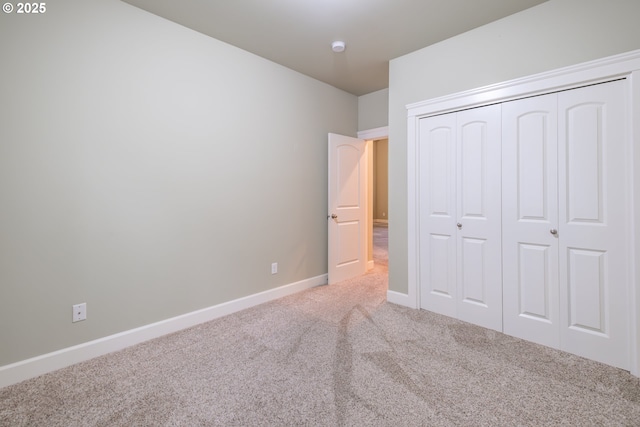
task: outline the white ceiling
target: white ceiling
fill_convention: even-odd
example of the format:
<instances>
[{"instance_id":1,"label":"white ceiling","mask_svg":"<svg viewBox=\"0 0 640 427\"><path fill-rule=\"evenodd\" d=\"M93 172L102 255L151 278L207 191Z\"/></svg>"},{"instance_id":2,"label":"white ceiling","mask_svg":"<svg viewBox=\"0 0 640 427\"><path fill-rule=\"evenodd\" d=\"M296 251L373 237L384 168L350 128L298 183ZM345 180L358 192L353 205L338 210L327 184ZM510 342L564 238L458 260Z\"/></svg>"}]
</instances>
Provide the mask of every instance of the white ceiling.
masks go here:
<instances>
[{"instance_id":1,"label":"white ceiling","mask_svg":"<svg viewBox=\"0 0 640 427\"><path fill-rule=\"evenodd\" d=\"M179 0L122 0L135 6L295 70L358 96L388 87L388 65L390 60L536 5L548 0ZM336 40L346 41L346 51L338 54L331 52L331 43Z\"/></svg>"}]
</instances>

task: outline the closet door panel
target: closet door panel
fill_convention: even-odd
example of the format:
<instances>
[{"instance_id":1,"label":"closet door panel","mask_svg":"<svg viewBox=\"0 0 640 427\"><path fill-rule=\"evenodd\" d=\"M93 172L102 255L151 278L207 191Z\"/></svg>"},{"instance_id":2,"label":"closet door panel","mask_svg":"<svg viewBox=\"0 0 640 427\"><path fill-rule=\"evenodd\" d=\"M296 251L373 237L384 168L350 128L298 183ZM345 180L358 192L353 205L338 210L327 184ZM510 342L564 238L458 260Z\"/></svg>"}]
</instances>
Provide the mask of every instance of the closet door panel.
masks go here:
<instances>
[{"instance_id":1,"label":"closet door panel","mask_svg":"<svg viewBox=\"0 0 640 427\"><path fill-rule=\"evenodd\" d=\"M459 133L460 166L459 171L460 182L459 189L460 207L459 214L461 218L487 219L487 199L491 197L487 192L491 190L486 187L486 179L485 175L487 166L488 146L487 121L478 121L475 117L480 111L473 110L470 118L468 113L459 115L460 126ZM466 124L465 120L472 120Z\"/></svg>"},{"instance_id":2,"label":"closet door panel","mask_svg":"<svg viewBox=\"0 0 640 427\"><path fill-rule=\"evenodd\" d=\"M607 319L610 314L606 312L609 306L607 283L605 279L606 275L607 253L603 251L588 250L568 248L568 263L567 270L569 302L570 306L568 311L570 327L575 330L582 330L582 332L600 334L605 339L608 327Z\"/></svg>"},{"instance_id":3,"label":"closet door panel","mask_svg":"<svg viewBox=\"0 0 640 427\"><path fill-rule=\"evenodd\" d=\"M562 320L561 331L561 349L615 366L627 369L629 365L627 292L628 274L628 206L625 197L627 193L625 138L625 82L617 81L559 93L559 162L560 168L559 181L560 303Z\"/></svg>"},{"instance_id":4,"label":"closet door panel","mask_svg":"<svg viewBox=\"0 0 640 427\"><path fill-rule=\"evenodd\" d=\"M420 119L419 159L420 223L420 274L421 278L420 291L421 307L445 315L456 317L456 204L455 187L456 177L455 114Z\"/></svg>"},{"instance_id":5,"label":"closet door panel","mask_svg":"<svg viewBox=\"0 0 640 427\"><path fill-rule=\"evenodd\" d=\"M550 301L554 292L553 283L549 266L554 262L552 254L558 252L552 250L550 245L537 245L518 242L517 263L518 274L517 281L518 301L517 314L524 319L536 321L545 324L553 324L552 318L555 310Z\"/></svg>"},{"instance_id":6,"label":"closet door panel","mask_svg":"<svg viewBox=\"0 0 640 427\"><path fill-rule=\"evenodd\" d=\"M428 305L435 303L435 298L442 298L446 299L448 304L452 306L456 294L455 271L456 242L454 236L434 233L429 233L428 258L428 274L427 291L425 303ZM445 313L446 309L443 308L440 310Z\"/></svg>"},{"instance_id":7,"label":"closet door panel","mask_svg":"<svg viewBox=\"0 0 640 427\"><path fill-rule=\"evenodd\" d=\"M461 241L459 254L462 274L460 282L461 284L461 300L465 303L478 305L483 308L488 309L487 298L488 287L491 285L487 281L484 273L485 265L485 258L488 256L489 244L487 239L463 237Z\"/></svg>"},{"instance_id":8,"label":"closet door panel","mask_svg":"<svg viewBox=\"0 0 640 427\"><path fill-rule=\"evenodd\" d=\"M566 212L569 223L603 223L603 169L604 141L601 127L602 123L604 104L597 102L590 102L567 109L565 118L567 126L566 131L566 162L567 208Z\"/></svg>"},{"instance_id":9,"label":"closet door panel","mask_svg":"<svg viewBox=\"0 0 640 427\"><path fill-rule=\"evenodd\" d=\"M502 131L503 135L502 154L503 198L503 313L505 333L555 348L559 348L558 253L557 235L551 233L558 228L557 185L557 94L552 94L503 103Z\"/></svg>"},{"instance_id":10,"label":"closet door panel","mask_svg":"<svg viewBox=\"0 0 640 427\"><path fill-rule=\"evenodd\" d=\"M457 241L458 257L458 317L463 320L489 328L502 331L502 279L501 254L501 105L493 105L457 113L457 147L459 154L459 164L457 177L458 221Z\"/></svg>"}]
</instances>

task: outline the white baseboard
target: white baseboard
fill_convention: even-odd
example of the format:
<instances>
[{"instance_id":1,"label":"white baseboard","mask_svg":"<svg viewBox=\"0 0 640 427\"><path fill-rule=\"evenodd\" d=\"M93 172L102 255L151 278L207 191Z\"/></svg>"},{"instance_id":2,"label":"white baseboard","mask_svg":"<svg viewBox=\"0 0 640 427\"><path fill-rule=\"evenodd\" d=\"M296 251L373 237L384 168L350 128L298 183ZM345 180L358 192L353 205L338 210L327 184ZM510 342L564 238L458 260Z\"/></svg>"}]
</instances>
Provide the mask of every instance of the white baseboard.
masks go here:
<instances>
[{"instance_id":1,"label":"white baseboard","mask_svg":"<svg viewBox=\"0 0 640 427\"><path fill-rule=\"evenodd\" d=\"M387 300L388 302L404 306L415 309L417 307L416 303L413 298L409 298L409 294L404 294L389 290L387 292Z\"/></svg>"},{"instance_id":2,"label":"white baseboard","mask_svg":"<svg viewBox=\"0 0 640 427\"><path fill-rule=\"evenodd\" d=\"M373 269L375 266L375 262L373 260L369 260L367 263L367 271Z\"/></svg>"},{"instance_id":3,"label":"white baseboard","mask_svg":"<svg viewBox=\"0 0 640 427\"><path fill-rule=\"evenodd\" d=\"M133 329L49 353L0 367L0 388L4 387L84 361L187 328L264 303L320 285L325 285L328 281L328 275L322 275L213 306Z\"/></svg>"}]
</instances>

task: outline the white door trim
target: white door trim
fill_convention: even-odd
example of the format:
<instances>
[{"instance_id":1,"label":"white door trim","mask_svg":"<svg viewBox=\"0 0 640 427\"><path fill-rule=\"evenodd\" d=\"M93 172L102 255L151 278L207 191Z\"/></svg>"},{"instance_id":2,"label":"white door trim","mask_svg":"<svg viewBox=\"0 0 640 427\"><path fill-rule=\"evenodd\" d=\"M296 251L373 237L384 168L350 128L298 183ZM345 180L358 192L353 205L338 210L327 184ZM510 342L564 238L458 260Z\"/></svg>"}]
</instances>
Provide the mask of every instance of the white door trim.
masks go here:
<instances>
[{"instance_id":1,"label":"white door trim","mask_svg":"<svg viewBox=\"0 0 640 427\"><path fill-rule=\"evenodd\" d=\"M388 126L383 126L385 127L381 127L360 131L358 131L357 136L358 138L366 140L371 140L388 138L389 134L389 130Z\"/></svg>"},{"instance_id":2,"label":"white door trim","mask_svg":"<svg viewBox=\"0 0 640 427\"><path fill-rule=\"evenodd\" d=\"M548 93L618 79L626 79L629 97L627 102L630 113L627 125L628 135L627 147L629 154L629 171L627 195L632 202L629 229L632 231L628 247L633 261L629 267L629 310L630 318L631 374L640 377L640 326L639 322L640 298L640 150L635 149L635 144L640 144L640 50L630 52L501 83L408 105L407 175L408 191L408 291L406 298L394 297L394 302L412 307L420 307L419 285L420 281L419 261L419 207L417 202L419 197L417 154L418 122L423 117Z\"/></svg>"}]
</instances>

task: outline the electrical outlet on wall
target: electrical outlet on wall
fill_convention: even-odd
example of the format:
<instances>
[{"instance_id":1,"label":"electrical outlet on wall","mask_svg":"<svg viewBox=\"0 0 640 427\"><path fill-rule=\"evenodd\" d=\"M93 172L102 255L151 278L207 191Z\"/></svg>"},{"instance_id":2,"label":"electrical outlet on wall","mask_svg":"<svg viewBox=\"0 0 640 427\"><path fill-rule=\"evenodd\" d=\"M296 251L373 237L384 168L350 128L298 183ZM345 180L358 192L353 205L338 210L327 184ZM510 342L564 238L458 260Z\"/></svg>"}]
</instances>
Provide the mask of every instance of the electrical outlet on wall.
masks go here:
<instances>
[{"instance_id":1,"label":"electrical outlet on wall","mask_svg":"<svg viewBox=\"0 0 640 427\"><path fill-rule=\"evenodd\" d=\"M279 263L275 262L271 264L271 274L277 274L278 270L278 264Z\"/></svg>"},{"instance_id":2,"label":"electrical outlet on wall","mask_svg":"<svg viewBox=\"0 0 640 427\"><path fill-rule=\"evenodd\" d=\"M83 303L79 304L73 305L72 310L73 308L72 322L76 322L81 321L86 319L87 312L86 303Z\"/></svg>"}]
</instances>

